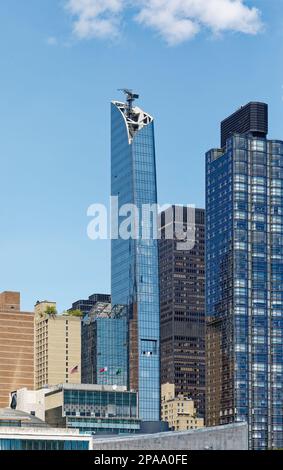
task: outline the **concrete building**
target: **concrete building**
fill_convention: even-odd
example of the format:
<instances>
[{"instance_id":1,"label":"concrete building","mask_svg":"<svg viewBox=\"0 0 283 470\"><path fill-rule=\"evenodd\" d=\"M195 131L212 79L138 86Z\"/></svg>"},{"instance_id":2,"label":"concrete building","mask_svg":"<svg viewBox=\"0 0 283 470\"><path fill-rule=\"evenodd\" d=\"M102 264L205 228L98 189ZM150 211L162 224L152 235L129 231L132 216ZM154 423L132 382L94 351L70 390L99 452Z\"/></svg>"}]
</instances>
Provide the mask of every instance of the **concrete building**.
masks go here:
<instances>
[{"instance_id":1,"label":"concrete building","mask_svg":"<svg viewBox=\"0 0 283 470\"><path fill-rule=\"evenodd\" d=\"M181 394L175 395L175 385L167 383L161 386L161 415L162 421L167 422L171 431L182 431L201 428L204 426L204 419L197 417L196 409L193 400Z\"/></svg>"},{"instance_id":2,"label":"concrete building","mask_svg":"<svg viewBox=\"0 0 283 470\"><path fill-rule=\"evenodd\" d=\"M0 407L9 406L10 393L22 387L34 388L34 314L31 312L21 312L20 307L20 293L16 292L4 292L0 294Z\"/></svg>"},{"instance_id":3,"label":"concrete building","mask_svg":"<svg viewBox=\"0 0 283 470\"><path fill-rule=\"evenodd\" d=\"M39 419L26 413L21 412L9 409L0 409L0 451L45 450L51 451L64 450L71 450L75 451L80 450L93 450L92 437L84 435L80 435L78 430L57 429L49 428L47 424L43 422Z\"/></svg>"},{"instance_id":4,"label":"concrete building","mask_svg":"<svg viewBox=\"0 0 283 470\"><path fill-rule=\"evenodd\" d=\"M161 384L169 383L175 384L176 394L181 394L193 399L199 416L204 418L205 408L205 222L205 211L201 209L193 210L184 206L172 206L161 214L161 237L159 241L160 308L161 336ZM189 236L193 235L194 239L192 243L193 247L189 249L180 247L179 232L185 230ZM170 238L165 234L170 230Z\"/></svg>"},{"instance_id":5,"label":"concrete building","mask_svg":"<svg viewBox=\"0 0 283 470\"><path fill-rule=\"evenodd\" d=\"M45 395L45 419L48 424L53 427L57 427L74 429L79 429L81 433L112 434L130 434L139 432L140 428L140 421L138 415L138 400L137 393L127 391L126 387L112 386L86 385L65 384L59 385Z\"/></svg>"},{"instance_id":6,"label":"concrete building","mask_svg":"<svg viewBox=\"0 0 283 470\"><path fill-rule=\"evenodd\" d=\"M172 450L181 450L179 451L190 450L248 450L248 431L246 423L236 423L238 424L227 425L210 428L206 428L181 432L171 432L133 436L104 438L100 437L94 437L93 442L93 450L99 450L111 451L118 450L131 450L154 451L159 450L163 451Z\"/></svg>"},{"instance_id":7,"label":"concrete building","mask_svg":"<svg viewBox=\"0 0 283 470\"><path fill-rule=\"evenodd\" d=\"M45 421L45 394L51 389L29 390L26 388L22 388L11 394L11 404L14 400L14 405L16 410L21 411Z\"/></svg>"},{"instance_id":8,"label":"concrete building","mask_svg":"<svg viewBox=\"0 0 283 470\"><path fill-rule=\"evenodd\" d=\"M42 420L35 416L25 412L21 410L16 410L9 408L2 408L0 411L0 428L7 426L20 427L30 428L33 427L43 427L45 428L49 426Z\"/></svg>"},{"instance_id":9,"label":"concrete building","mask_svg":"<svg viewBox=\"0 0 283 470\"><path fill-rule=\"evenodd\" d=\"M81 383L81 318L65 314L59 316L56 312L56 303L45 301L43 302L38 302L35 307L35 388L39 389L61 383Z\"/></svg>"}]
</instances>

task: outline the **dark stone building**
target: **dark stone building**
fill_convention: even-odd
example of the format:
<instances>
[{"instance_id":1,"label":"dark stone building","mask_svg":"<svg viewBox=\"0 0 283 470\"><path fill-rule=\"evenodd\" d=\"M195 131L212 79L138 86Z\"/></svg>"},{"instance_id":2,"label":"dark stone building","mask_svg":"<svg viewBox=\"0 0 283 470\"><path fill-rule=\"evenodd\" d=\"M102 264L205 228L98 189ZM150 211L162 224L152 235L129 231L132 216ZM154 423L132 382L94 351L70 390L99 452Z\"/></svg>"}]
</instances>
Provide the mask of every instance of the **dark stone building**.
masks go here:
<instances>
[{"instance_id":1,"label":"dark stone building","mask_svg":"<svg viewBox=\"0 0 283 470\"><path fill-rule=\"evenodd\" d=\"M111 303L111 295L107 294L93 294L87 299L82 299L77 301L73 303L71 308L68 310L79 310L85 315L86 315L94 308L97 303Z\"/></svg>"},{"instance_id":2,"label":"dark stone building","mask_svg":"<svg viewBox=\"0 0 283 470\"><path fill-rule=\"evenodd\" d=\"M176 394L180 393L193 399L199 416L203 417L205 410L205 251L205 211L201 209L195 209L195 243L192 249L181 250L176 235L180 221L178 220L176 207L183 212L182 228L186 231L188 227L188 212L186 207L175 206L161 214L161 237L159 243L160 295L161 327L161 383L175 383ZM170 227L173 235L172 239L165 239L165 228Z\"/></svg>"}]
</instances>

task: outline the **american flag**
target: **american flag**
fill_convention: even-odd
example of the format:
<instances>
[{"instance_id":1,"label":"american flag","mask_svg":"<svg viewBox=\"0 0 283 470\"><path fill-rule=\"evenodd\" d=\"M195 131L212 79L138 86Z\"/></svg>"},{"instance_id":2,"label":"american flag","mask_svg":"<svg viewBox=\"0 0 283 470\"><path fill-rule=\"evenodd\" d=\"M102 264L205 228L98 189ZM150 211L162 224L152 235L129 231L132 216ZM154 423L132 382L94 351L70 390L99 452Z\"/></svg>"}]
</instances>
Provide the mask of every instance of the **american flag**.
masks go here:
<instances>
[{"instance_id":1,"label":"american flag","mask_svg":"<svg viewBox=\"0 0 283 470\"><path fill-rule=\"evenodd\" d=\"M71 374L78 373L79 369L79 367L77 364L75 367L71 368L70 373Z\"/></svg>"}]
</instances>

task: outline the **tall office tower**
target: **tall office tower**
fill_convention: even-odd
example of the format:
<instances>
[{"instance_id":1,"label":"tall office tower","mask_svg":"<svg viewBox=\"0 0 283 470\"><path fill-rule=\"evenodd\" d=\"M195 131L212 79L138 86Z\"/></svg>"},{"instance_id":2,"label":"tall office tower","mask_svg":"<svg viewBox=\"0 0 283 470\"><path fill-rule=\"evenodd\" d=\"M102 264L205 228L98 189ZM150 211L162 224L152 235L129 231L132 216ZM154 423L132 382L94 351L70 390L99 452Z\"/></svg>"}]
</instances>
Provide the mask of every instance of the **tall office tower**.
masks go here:
<instances>
[{"instance_id":1,"label":"tall office tower","mask_svg":"<svg viewBox=\"0 0 283 470\"><path fill-rule=\"evenodd\" d=\"M95 306L98 303L111 303L111 295L107 294L93 294L87 299L85 299L79 300L73 303L71 309L70 307L69 311L75 310L79 310L84 314L82 315L87 315Z\"/></svg>"},{"instance_id":2,"label":"tall office tower","mask_svg":"<svg viewBox=\"0 0 283 470\"><path fill-rule=\"evenodd\" d=\"M174 206L161 214L161 237L159 241L160 304L161 318L161 384L171 383L175 385L176 395L181 394L194 400L198 416L204 417L205 411L205 267L205 211L201 209L195 209L195 243L193 249L181 251L178 248L178 241L176 237L176 227L180 222L176 213L176 207ZM165 239L165 228L173 224L173 239ZM182 227L187 225L187 207L178 207L183 211L182 222Z\"/></svg>"},{"instance_id":3,"label":"tall office tower","mask_svg":"<svg viewBox=\"0 0 283 470\"><path fill-rule=\"evenodd\" d=\"M34 314L30 312L21 312L20 307L20 293L14 292L4 292L0 294L0 408L8 407L10 403L10 393L15 391L19 388L25 387L30 388L34 388Z\"/></svg>"},{"instance_id":4,"label":"tall office tower","mask_svg":"<svg viewBox=\"0 0 283 470\"><path fill-rule=\"evenodd\" d=\"M160 421L160 339L158 257L158 248L157 241L154 237L142 238L139 230L138 236L125 239L119 234L116 239L112 239L111 267L112 285L112 305L126 305L128 310L129 344L129 388L139 392L139 416L143 422L155 423ZM112 197L118 197L119 221L119 227L126 217L121 216L121 211L126 216L127 207L121 207L126 204L136 204L140 217L143 204L153 204L157 202L154 126L153 118L138 107L133 105L134 100L139 97L126 89L127 103L112 101L112 134L111 139L112 159L111 163L112 171ZM134 228L136 235L138 227Z\"/></svg>"},{"instance_id":5,"label":"tall office tower","mask_svg":"<svg viewBox=\"0 0 283 470\"><path fill-rule=\"evenodd\" d=\"M87 384L112 385L127 386L128 382L127 378L128 374L127 327L127 321L125 313L125 307L113 307L108 303L97 302L95 306L82 321L82 355L81 359L82 375L82 383Z\"/></svg>"},{"instance_id":6,"label":"tall office tower","mask_svg":"<svg viewBox=\"0 0 283 470\"><path fill-rule=\"evenodd\" d=\"M283 141L267 140L267 105L259 103L250 103L222 123L222 143L224 135L228 138L223 148L210 150L206 156L206 225L206 284L207 346L207 366L206 425L224 424L236 421L247 421L249 429L249 447L255 449L282 448L283 444L283 295L283 239L282 234L283 201L282 197ZM238 133L243 114L248 118L242 134ZM261 119L251 119L255 109L261 110ZM229 128L227 136L223 131Z\"/></svg>"},{"instance_id":7,"label":"tall office tower","mask_svg":"<svg viewBox=\"0 0 283 470\"><path fill-rule=\"evenodd\" d=\"M61 315L56 314L56 303L45 301L43 302L38 302L35 307L35 388L40 389L47 386L52 386L64 383L81 383L81 318L73 316L67 314Z\"/></svg>"}]
</instances>

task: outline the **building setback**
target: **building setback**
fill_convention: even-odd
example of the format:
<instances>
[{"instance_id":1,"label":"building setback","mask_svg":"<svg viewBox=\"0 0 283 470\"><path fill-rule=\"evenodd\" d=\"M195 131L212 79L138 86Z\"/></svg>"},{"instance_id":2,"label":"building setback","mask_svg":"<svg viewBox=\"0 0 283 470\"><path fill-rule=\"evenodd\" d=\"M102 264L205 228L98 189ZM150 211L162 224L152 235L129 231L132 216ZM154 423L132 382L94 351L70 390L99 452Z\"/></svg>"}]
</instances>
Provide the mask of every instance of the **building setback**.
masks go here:
<instances>
[{"instance_id":1,"label":"building setback","mask_svg":"<svg viewBox=\"0 0 283 470\"><path fill-rule=\"evenodd\" d=\"M62 383L81 383L81 318L66 314L62 315L47 313L47 309L52 306L56 312L56 303L44 301L45 302L38 302L35 307L35 386L37 390L47 386L52 386Z\"/></svg>"},{"instance_id":2,"label":"building setback","mask_svg":"<svg viewBox=\"0 0 283 470\"><path fill-rule=\"evenodd\" d=\"M244 134L252 132L255 137L261 137L265 138L268 133L268 108L267 104L258 102L251 102L246 105L242 107L227 118L222 121L221 126L221 147L224 148L229 137L236 133L240 134Z\"/></svg>"},{"instance_id":3,"label":"building setback","mask_svg":"<svg viewBox=\"0 0 283 470\"><path fill-rule=\"evenodd\" d=\"M282 448L283 444L283 287L283 178L283 141L267 140L267 106L263 103L249 103L222 123L222 149L211 149L206 156L206 263L207 369L206 420L207 426L243 421L247 421L249 432L249 447L255 449ZM252 115L257 110L261 110L260 116L247 120L239 135L244 117ZM224 143L223 136L228 137Z\"/></svg>"},{"instance_id":4,"label":"building setback","mask_svg":"<svg viewBox=\"0 0 283 470\"><path fill-rule=\"evenodd\" d=\"M197 412L195 408L193 400L181 394L176 395L175 389L175 385L167 383L162 385L161 390L161 412L162 420L168 423L170 430L175 431L186 431L186 430L202 428L204 425L204 418L197 418Z\"/></svg>"},{"instance_id":5,"label":"building setback","mask_svg":"<svg viewBox=\"0 0 283 470\"><path fill-rule=\"evenodd\" d=\"M171 383L175 385L176 395L181 394L193 400L199 417L204 417L205 411L205 252L205 211L201 209L195 209L195 239L194 248L180 251L176 234L180 221L174 206L161 214L161 236L159 243L160 301L161 329L161 384ZM182 226L187 227L187 207L177 206L182 215ZM172 239L165 239L165 228L171 228L173 235Z\"/></svg>"},{"instance_id":6,"label":"building setback","mask_svg":"<svg viewBox=\"0 0 283 470\"><path fill-rule=\"evenodd\" d=\"M27 387L32 389L34 386L34 314L30 312L20 312L20 293L14 292L4 292L0 294L0 409L10 405L10 393L22 387Z\"/></svg>"},{"instance_id":7,"label":"building setback","mask_svg":"<svg viewBox=\"0 0 283 470\"><path fill-rule=\"evenodd\" d=\"M6 408L0 410L0 451L73 451L92 450L92 436L81 435L78 429L59 429L51 428L42 420L28 413L21 411Z\"/></svg>"},{"instance_id":8,"label":"building setback","mask_svg":"<svg viewBox=\"0 0 283 470\"><path fill-rule=\"evenodd\" d=\"M139 392L139 416L143 422L148 422L153 430L153 422L160 423L160 330L159 305L158 250L157 240L150 237L142 239L140 232L137 238L124 239L120 234L112 239L111 250L111 293L113 305L124 305L127 309L129 337L129 388ZM132 103L139 97L126 89L127 103L115 101L111 104L111 193L113 198L118 198L118 209L127 204L135 204L141 216L143 204L153 204L157 202L154 126L154 118ZM119 224L124 221L126 217L119 216Z\"/></svg>"},{"instance_id":9,"label":"building setback","mask_svg":"<svg viewBox=\"0 0 283 470\"><path fill-rule=\"evenodd\" d=\"M70 307L69 311L75 310L79 310L84 314L82 315L87 315L95 306L98 303L111 303L111 295L107 294L93 294L87 299L82 299L77 301L73 303L71 309Z\"/></svg>"}]
</instances>

